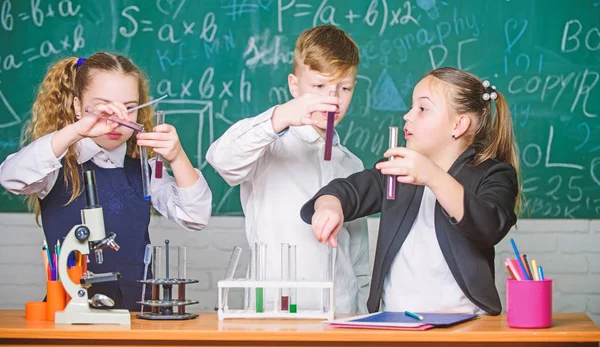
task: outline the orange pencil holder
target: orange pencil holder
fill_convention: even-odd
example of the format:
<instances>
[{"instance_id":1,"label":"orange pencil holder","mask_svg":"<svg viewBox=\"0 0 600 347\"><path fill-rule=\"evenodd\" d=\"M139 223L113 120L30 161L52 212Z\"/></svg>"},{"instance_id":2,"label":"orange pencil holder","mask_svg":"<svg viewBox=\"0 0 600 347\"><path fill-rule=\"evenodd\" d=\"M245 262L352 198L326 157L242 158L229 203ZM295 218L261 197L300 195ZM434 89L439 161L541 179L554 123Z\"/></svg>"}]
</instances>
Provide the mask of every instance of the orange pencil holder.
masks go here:
<instances>
[{"instance_id":1,"label":"orange pencil holder","mask_svg":"<svg viewBox=\"0 0 600 347\"><path fill-rule=\"evenodd\" d=\"M55 312L64 310L66 305L65 298L65 291L61 281L47 281L47 295L46 316L46 320L55 322Z\"/></svg>"},{"instance_id":2,"label":"orange pencil holder","mask_svg":"<svg viewBox=\"0 0 600 347\"><path fill-rule=\"evenodd\" d=\"M25 314L26 320L33 321L46 321L46 312L47 302L27 302L26 307Z\"/></svg>"},{"instance_id":3,"label":"orange pencil holder","mask_svg":"<svg viewBox=\"0 0 600 347\"><path fill-rule=\"evenodd\" d=\"M80 280L82 276L83 270L81 266L73 266L68 269L68 273L69 277L73 283L78 284L80 284ZM65 292L66 304L70 303L71 298L69 294Z\"/></svg>"}]
</instances>

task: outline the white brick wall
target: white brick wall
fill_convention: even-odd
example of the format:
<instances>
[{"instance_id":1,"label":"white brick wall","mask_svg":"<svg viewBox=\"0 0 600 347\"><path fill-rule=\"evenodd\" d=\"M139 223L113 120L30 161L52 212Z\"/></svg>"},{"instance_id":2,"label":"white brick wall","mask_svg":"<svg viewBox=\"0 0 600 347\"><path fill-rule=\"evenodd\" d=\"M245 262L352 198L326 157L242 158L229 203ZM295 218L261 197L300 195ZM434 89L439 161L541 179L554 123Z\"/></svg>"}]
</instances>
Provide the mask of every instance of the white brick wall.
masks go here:
<instances>
[{"instance_id":1,"label":"white brick wall","mask_svg":"<svg viewBox=\"0 0 600 347\"><path fill-rule=\"evenodd\" d=\"M521 220L508 236L514 237L521 251L544 267L546 276L554 278L554 312L585 312L600 325L600 220ZM173 223L161 217L154 217L150 226L152 244L162 244L167 237L173 245L187 245L188 277L198 279L201 283L188 286L188 298L201 301L190 309L196 311L213 311L217 298L216 283L224 275L233 246L247 247L242 217L212 217L209 228L199 233L183 231ZM35 224L32 214L0 214L0 309L23 309L25 302L39 300L44 296L44 276L41 264L41 247L43 236L41 229ZM496 266L497 278L496 283L504 303L506 272L503 267L504 258L514 256L507 237L496 248L497 253ZM371 259L372 263L379 219L369 219ZM231 293L232 307L241 305L242 293ZM245 272L247 258L242 256L236 276L242 276Z\"/></svg>"}]
</instances>

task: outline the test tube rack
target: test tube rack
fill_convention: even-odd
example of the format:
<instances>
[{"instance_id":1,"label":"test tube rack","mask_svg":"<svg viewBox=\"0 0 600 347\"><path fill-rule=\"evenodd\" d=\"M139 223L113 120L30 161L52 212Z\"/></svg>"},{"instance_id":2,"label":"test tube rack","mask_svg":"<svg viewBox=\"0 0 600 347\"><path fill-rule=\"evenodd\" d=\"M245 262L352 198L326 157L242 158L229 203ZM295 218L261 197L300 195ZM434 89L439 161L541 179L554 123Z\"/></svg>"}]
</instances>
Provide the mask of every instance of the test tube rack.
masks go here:
<instances>
[{"instance_id":1,"label":"test tube rack","mask_svg":"<svg viewBox=\"0 0 600 347\"><path fill-rule=\"evenodd\" d=\"M230 318L276 318L281 319L285 318L294 319L320 319L333 320L335 316L335 303L334 286L333 281L285 281L277 280L273 281L267 280L260 281L248 279L232 279L218 281L218 319L222 320ZM257 312L253 309L229 309L227 295L225 295L225 291L231 288L248 288L253 289L260 288L274 290L278 290L286 288L307 288L328 290L329 300L330 305L328 311L318 310L303 310L300 308L294 313L287 311L280 310L281 303L279 298L272 310L265 310L262 312ZM326 303L321 302L321 308Z\"/></svg>"},{"instance_id":2,"label":"test tube rack","mask_svg":"<svg viewBox=\"0 0 600 347\"><path fill-rule=\"evenodd\" d=\"M143 313L137 315L138 318L152 320L184 320L196 318L197 314L185 312L185 306L199 303L198 301L190 300L185 298L185 286L188 284L198 283L198 280L186 279L150 279L145 281L141 280L137 281L140 283L151 285L152 291L152 300L137 301L139 304L151 307L151 311ZM172 298L173 285L177 285L178 293L177 299ZM162 286L163 299L158 298Z\"/></svg>"},{"instance_id":3,"label":"test tube rack","mask_svg":"<svg viewBox=\"0 0 600 347\"><path fill-rule=\"evenodd\" d=\"M139 283L151 286L151 291L152 295L150 300L146 300L138 301L137 303L151 308L150 312L143 312L137 315L138 318L152 320L185 320L197 318L199 315L192 313L185 312L185 306L199 303L198 301L186 299L186 285L191 284L198 283L198 280L186 279L186 270L185 247L177 247L178 251L181 252L178 256L178 278L169 278L169 240L165 240L166 263L165 270L166 278L161 278L142 280L138 280ZM156 251L152 261L155 275L160 271L161 260L160 259L161 247L155 247ZM177 285L177 300L173 296L173 287ZM162 298L159 297L162 290Z\"/></svg>"}]
</instances>

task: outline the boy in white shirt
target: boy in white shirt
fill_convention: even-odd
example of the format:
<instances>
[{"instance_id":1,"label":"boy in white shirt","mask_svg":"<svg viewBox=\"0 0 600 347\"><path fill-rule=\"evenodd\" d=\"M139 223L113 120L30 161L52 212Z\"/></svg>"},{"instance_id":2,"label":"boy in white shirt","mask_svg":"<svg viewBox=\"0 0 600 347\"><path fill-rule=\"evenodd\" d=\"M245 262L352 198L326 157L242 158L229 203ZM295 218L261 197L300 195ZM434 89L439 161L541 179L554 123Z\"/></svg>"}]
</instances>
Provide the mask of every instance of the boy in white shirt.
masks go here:
<instances>
[{"instance_id":1,"label":"boy in white shirt","mask_svg":"<svg viewBox=\"0 0 600 347\"><path fill-rule=\"evenodd\" d=\"M344 118L352 99L359 62L359 49L347 33L333 25L323 25L305 31L298 38L294 55L294 73L288 76L289 91L294 98L284 104L275 106L255 117L244 119L236 123L211 145L207 154L207 160L229 185L241 185L241 200L244 213L247 237L250 246L259 241L267 244L267 279L280 279L280 243L297 244L297 280L320 280L326 262L327 246L319 244L312 235L311 227L302 221L299 211L302 206L315 192L335 178L346 177L364 168L361 160L340 144L338 134L334 134L331 161L324 161L327 112L335 112L335 125ZM367 226L366 219L344 224L338 239L335 272L336 313L366 313L366 301L370 279ZM309 290L298 290L298 309L319 309L321 297ZM266 296L266 310L275 299L276 290ZM337 96L329 96L332 91L337 92Z\"/></svg>"}]
</instances>

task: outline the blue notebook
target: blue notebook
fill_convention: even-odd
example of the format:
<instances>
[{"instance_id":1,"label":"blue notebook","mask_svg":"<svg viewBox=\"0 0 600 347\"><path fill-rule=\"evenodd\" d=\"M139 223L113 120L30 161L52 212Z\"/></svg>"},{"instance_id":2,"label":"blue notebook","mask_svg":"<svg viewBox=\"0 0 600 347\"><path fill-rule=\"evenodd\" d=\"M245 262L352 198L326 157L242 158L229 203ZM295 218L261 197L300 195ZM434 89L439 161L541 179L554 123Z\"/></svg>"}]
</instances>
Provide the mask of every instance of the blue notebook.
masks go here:
<instances>
[{"instance_id":1,"label":"blue notebook","mask_svg":"<svg viewBox=\"0 0 600 347\"><path fill-rule=\"evenodd\" d=\"M427 325L435 327L445 327L467 321L479 317L475 314L455 314L433 313L417 313L425 318L421 320L409 316L402 312L381 312L377 313L347 318L330 322L334 325L343 325L346 327L356 326L357 327L365 326L392 327L418 327Z\"/></svg>"}]
</instances>

